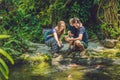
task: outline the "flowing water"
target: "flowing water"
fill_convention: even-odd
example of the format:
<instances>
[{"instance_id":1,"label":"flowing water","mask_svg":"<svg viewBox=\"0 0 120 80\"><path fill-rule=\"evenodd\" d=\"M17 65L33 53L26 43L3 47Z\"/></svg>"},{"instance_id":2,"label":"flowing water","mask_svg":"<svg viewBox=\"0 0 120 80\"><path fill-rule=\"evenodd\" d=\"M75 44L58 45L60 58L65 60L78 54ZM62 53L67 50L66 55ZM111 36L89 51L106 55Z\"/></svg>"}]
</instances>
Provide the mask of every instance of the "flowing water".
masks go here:
<instances>
[{"instance_id":1,"label":"flowing water","mask_svg":"<svg viewBox=\"0 0 120 80\"><path fill-rule=\"evenodd\" d=\"M105 66L104 68L96 69L95 70L95 66L78 66L70 67L66 69L57 69L59 68L55 66L51 66L47 63L43 62L43 63L36 65L23 64L15 65L10 70L11 73L10 74L9 80L120 80L120 67L119 65L115 65L113 66L114 65ZM62 68L66 68L64 67L66 66L62 67ZM66 67L68 67L67 65Z\"/></svg>"},{"instance_id":2,"label":"flowing water","mask_svg":"<svg viewBox=\"0 0 120 80\"><path fill-rule=\"evenodd\" d=\"M66 63L63 65L58 65L54 66L45 62L44 62L37 64L33 63L31 64L25 63L21 63L20 65L20 63L15 65L10 68L9 80L120 80L120 60L116 60L116 58L114 63L113 65L101 64L103 65L102 68L95 68L98 66L94 64L93 65L81 65L72 67L66 64ZM44 45L39 45L39 47L36 52L36 53L42 51L44 52L41 53L49 53L44 51L48 51L50 51L45 49L49 49ZM95 49L97 50L97 46L95 42L95 45L89 44L93 47L88 47L90 50L94 48ZM85 64L85 62L88 60L83 61L85 60L81 60L79 61L81 62ZM93 63L98 61L94 60L93 59ZM66 51L67 46L66 48L64 48ZM112 63L110 62L108 61L108 63ZM99 46L98 51L100 48Z\"/></svg>"}]
</instances>

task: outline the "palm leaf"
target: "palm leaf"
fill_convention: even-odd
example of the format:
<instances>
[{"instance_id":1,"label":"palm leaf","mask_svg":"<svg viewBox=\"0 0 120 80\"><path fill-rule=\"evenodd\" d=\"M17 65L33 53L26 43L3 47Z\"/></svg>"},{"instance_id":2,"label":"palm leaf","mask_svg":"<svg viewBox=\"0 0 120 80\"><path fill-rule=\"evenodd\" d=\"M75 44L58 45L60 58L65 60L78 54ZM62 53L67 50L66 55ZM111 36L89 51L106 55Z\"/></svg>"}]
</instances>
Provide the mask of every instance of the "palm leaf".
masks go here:
<instances>
[{"instance_id":1,"label":"palm leaf","mask_svg":"<svg viewBox=\"0 0 120 80\"><path fill-rule=\"evenodd\" d=\"M9 38L11 36L9 35L0 35L0 39Z\"/></svg>"},{"instance_id":2,"label":"palm leaf","mask_svg":"<svg viewBox=\"0 0 120 80\"><path fill-rule=\"evenodd\" d=\"M3 61L0 57L0 70L3 75L7 80L8 78L9 71L8 67L4 61L4 59Z\"/></svg>"},{"instance_id":3,"label":"palm leaf","mask_svg":"<svg viewBox=\"0 0 120 80\"><path fill-rule=\"evenodd\" d=\"M6 71L7 74L9 74L9 70L8 67L2 58L0 58L0 63L2 67L3 65L3 67Z\"/></svg>"},{"instance_id":4,"label":"palm leaf","mask_svg":"<svg viewBox=\"0 0 120 80\"><path fill-rule=\"evenodd\" d=\"M7 52L2 49L0 49L0 54L1 54L7 58L13 65L14 63L14 62L12 58Z\"/></svg>"},{"instance_id":5,"label":"palm leaf","mask_svg":"<svg viewBox=\"0 0 120 80\"><path fill-rule=\"evenodd\" d=\"M0 58L0 73L4 75L3 76L6 78L4 79L8 79L9 70L8 67L2 58ZM1 53L0 57L2 55L6 58L13 64L14 64L14 62L12 58L7 52L0 48L0 55ZM0 35L0 39L7 38L11 37L9 36L11 35ZM0 79L1 80L2 80L1 76Z\"/></svg>"},{"instance_id":6,"label":"palm leaf","mask_svg":"<svg viewBox=\"0 0 120 80\"><path fill-rule=\"evenodd\" d=\"M3 69L1 65L0 66L0 70L3 75L7 80L8 78L8 73L7 75L4 69Z\"/></svg>"}]
</instances>

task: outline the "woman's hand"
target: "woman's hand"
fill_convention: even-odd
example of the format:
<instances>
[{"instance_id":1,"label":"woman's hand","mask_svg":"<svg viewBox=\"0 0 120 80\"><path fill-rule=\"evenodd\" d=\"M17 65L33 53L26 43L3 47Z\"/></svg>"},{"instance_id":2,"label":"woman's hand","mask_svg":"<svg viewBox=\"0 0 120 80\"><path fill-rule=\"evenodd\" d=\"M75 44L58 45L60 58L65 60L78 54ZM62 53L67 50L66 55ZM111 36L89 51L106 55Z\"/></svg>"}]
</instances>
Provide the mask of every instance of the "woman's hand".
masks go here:
<instances>
[{"instance_id":1,"label":"woman's hand","mask_svg":"<svg viewBox=\"0 0 120 80\"><path fill-rule=\"evenodd\" d=\"M58 46L61 47L61 46L60 42L57 42Z\"/></svg>"}]
</instances>

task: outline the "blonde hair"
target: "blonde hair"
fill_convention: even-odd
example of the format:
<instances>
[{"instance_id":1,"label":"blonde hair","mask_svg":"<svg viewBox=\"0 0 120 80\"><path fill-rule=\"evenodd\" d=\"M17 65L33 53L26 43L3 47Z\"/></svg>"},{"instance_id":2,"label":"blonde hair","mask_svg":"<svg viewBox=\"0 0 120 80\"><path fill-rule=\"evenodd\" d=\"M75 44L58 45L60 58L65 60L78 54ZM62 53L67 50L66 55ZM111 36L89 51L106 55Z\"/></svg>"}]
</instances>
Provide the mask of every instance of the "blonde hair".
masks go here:
<instances>
[{"instance_id":1,"label":"blonde hair","mask_svg":"<svg viewBox=\"0 0 120 80\"><path fill-rule=\"evenodd\" d=\"M64 28L62 32L62 34L64 34L66 29L66 25L64 21L59 21L57 25L59 30L61 28L61 24L64 24Z\"/></svg>"},{"instance_id":2,"label":"blonde hair","mask_svg":"<svg viewBox=\"0 0 120 80\"><path fill-rule=\"evenodd\" d=\"M58 33L61 37L62 34L65 34L66 26L65 22L63 21L59 21L57 24L57 35ZM64 24L64 28L60 33L59 31L61 27L61 24Z\"/></svg>"}]
</instances>

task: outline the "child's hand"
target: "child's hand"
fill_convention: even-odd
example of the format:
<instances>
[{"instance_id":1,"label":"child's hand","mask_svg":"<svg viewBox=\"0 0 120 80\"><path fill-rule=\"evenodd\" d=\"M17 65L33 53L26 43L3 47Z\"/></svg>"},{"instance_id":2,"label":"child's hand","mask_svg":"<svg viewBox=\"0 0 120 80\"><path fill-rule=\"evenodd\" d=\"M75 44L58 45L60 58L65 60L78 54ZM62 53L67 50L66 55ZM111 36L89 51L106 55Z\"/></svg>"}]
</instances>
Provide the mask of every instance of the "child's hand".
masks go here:
<instances>
[{"instance_id":1,"label":"child's hand","mask_svg":"<svg viewBox=\"0 0 120 80\"><path fill-rule=\"evenodd\" d=\"M70 33L69 35L70 37L74 36L74 34Z\"/></svg>"},{"instance_id":2,"label":"child's hand","mask_svg":"<svg viewBox=\"0 0 120 80\"><path fill-rule=\"evenodd\" d=\"M65 39L64 37L65 41L68 41L68 38L70 37L66 36L65 35Z\"/></svg>"},{"instance_id":3,"label":"child's hand","mask_svg":"<svg viewBox=\"0 0 120 80\"><path fill-rule=\"evenodd\" d=\"M74 38L69 38L69 41L74 41Z\"/></svg>"}]
</instances>

